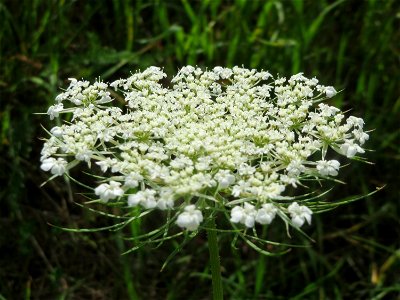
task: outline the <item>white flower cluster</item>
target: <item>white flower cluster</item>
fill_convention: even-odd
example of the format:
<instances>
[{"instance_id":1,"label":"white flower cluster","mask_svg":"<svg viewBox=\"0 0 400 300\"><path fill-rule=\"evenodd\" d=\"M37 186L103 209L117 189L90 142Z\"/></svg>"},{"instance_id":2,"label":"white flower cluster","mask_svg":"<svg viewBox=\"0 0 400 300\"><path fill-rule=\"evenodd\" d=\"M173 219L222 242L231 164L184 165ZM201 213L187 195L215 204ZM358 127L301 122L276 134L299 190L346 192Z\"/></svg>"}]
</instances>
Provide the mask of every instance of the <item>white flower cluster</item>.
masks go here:
<instances>
[{"instance_id":1,"label":"white flower cluster","mask_svg":"<svg viewBox=\"0 0 400 300\"><path fill-rule=\"evenodd\" d=\"M177 225L188 230L196 230L203 220L202 212L209 207L202 196L212 196L223 207L230 210L231 222L244 224L248 228L254 227L256 223L269 225L276 216L290 215L293 226L302 226L305 221L311 223L312 210L293 201L289 203L283 194L288 186L297 187L305 178L328 179L338 175L340 164L338 160L326 158L335 153L352 158L358 153L364 153L362 146L369 136L363 130L364 120L351 116L346 118L339 109L319 102L325 98L333 97L337 92L333 87L319 85L317 78L308 79L300 73L289 78L274 78L267 72L235 67L231 69L218 67L208 71L186 65L171 81L171 87L162 86L161 80L167 76L160 68L151 67L128 78L115 81L111 83L97 82L93 84L72 79L68 88L56 98L57 103L49 108L48 115L52 119L64 113L72 113L72 119L62 125L52 128L50 138L46 140L42 151L41 168L59 177L81 161L91 167L93 163L103 175L104 181L93 190L102 201L124 201L129 206L140 206L146 209L178 210ZM126 105L122 108L103 105L112 101L111 89L123 96Z\"/></svg>"}]
</instances>

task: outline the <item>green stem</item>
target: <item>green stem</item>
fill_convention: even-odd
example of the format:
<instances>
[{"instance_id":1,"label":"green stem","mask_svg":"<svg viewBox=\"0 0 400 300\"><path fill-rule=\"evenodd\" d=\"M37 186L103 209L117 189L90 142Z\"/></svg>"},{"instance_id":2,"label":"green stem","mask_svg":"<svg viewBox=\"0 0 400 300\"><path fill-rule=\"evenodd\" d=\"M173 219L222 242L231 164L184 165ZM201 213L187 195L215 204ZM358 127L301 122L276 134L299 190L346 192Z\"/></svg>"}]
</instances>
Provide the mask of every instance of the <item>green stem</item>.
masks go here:
<instances>
[{"instance_id":1,"label":"green stem","mask_svg":"<svg viewBox=\"0 0 400 300\"><path fill-rule=\"evenodd\" d=\"M212 277L213 295L214 300L223 300L223 290L222 285L221 268L220 263L219 250L217 238L217 234L215 220L215 216L211 215L210 218L207 232L209 252Z\"/></svg>"}]
</instances>

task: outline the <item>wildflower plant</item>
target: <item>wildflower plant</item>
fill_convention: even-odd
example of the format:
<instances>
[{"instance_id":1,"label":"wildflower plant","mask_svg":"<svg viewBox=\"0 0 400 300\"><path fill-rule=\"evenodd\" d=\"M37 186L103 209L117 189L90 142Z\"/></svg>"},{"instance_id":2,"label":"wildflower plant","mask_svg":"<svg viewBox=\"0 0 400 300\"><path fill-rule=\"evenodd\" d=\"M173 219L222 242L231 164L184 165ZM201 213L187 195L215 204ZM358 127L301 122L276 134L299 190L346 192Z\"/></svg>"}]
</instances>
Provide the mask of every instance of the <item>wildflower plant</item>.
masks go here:
<instances>
[{"instance_id":1,"label":"wildflower plant","mask_svg":"<svg viewBox=\"0 0 400 300\"><path fill-rule=\"evenodd\" d=\"M216 243L215 219L226 218L232 226L231 231L264 254L271 254L260 247L265 241L256 236L256 227L271 226L280 219L288 228L293 227L298 230L305 224L312 224L312 215L327 210L349 201L327 202L315 191L304 193L310 182L335 181L343 165L340 158L363 160L359 155L365 153L364 144L370 136L364 130L364 122L361 118L347 116L336 107L321 103L337 93L333 87L320 85L316 78L308 79L301 73L288 78L280 77L274 78L269 72L237 67L231 68L216 67L210 70L187 66L180 69L168 84L164 84L166 75L161 68L151 67L128 78L108 83L100 81L93 83L72 79L68 88L56 97L56 103L47 110L50 119L62 117L64 123L51 129L41 152L41 168L54 174L51 178L63 175L69 176L69 169L83 163L94 178L90 191L92 200L119 206L127 211L126 220L116 226L122 226L155 210L165 211L166 225L145 235L143 242L155 241L159 242L168 238L171 227L180 228L178 235L195 235L200 229L206 229L209 235L209 243ZM253 235L257 243L250 241L249 235Z\"/></svg>"}]
</instances>

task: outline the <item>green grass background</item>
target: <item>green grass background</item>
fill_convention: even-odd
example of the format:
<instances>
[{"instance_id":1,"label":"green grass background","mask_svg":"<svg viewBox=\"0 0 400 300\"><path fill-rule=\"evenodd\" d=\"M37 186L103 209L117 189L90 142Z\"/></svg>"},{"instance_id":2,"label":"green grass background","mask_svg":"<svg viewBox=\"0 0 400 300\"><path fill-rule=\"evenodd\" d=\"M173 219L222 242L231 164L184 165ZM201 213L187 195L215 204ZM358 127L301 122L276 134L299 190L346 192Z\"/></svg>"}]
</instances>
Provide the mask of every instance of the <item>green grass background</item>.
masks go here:
<instances>
[{"instance_id":1,"label":"green grass background","mask_svg":"<svg viewBox=\"0 0 400 300\"><path fill-rule=\"evenodd\" d=\"M294 248L288 254L278 257L263 257L240 242L232 249L230 235L220 235L223 281L226 299L400 299L400 55L400 2L395 0L307 1L295 0L247 1L243 0L163 1L144 1L0 0L0 11L0 299L208 299L212 296L206 239L205 235L200 235L184 247L160 273L161 267L171 252L179 246L178 242L166 243L155 249L145 248L130 255L119 255L133 245L123 239L122 235L133 235L153 221L149 218L142 224L135 224L123 232L102 232L79 234L62 231L48 224L79 228L87 228L113 224L110 220L79 208L73 201L82 202L78 187L58 179L41 188L48 175L39 169L39 159L42 142L37 138L46 135L41 126L53 126L46 117L34 113L45 112L61 88L66 88L68 77L111 80L126 76L132 71L154 65L163 67L171 75L181 66L189 64L205 67L242 65L251 68L263 69L284 76L303 71L307 77L315 76L324 84L344 90L330 102L365 119L367 129L374 130L366 146L374 150L366 154L373 166L355 162L344 170L340 177L348 184L337 187L325 197L331 201L357 194L364 194L386 184L385 189L366 199L315 217L313 225L304 230L316 241L306 248ZM264 234L275 241L288 240L283 228L270 226ZM303 244L302 238L294 236L289 242Z\"/></svg>"}]
</instances>

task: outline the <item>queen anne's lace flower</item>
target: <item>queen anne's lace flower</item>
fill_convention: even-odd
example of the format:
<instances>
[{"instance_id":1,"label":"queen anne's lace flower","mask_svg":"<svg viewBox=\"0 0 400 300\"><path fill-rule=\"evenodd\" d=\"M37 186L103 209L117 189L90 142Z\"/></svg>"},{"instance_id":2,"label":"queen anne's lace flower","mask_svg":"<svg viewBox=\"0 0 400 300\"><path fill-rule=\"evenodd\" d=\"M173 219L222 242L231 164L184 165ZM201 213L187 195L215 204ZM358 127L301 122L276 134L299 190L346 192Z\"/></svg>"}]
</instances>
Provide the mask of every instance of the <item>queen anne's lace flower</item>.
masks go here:
<instances>
[{"instance_id":1,"label":"queen anne's lace flower","mask_svg":"<svg viewBox=\"0 0 400 300\"><path fill-rule=\"evenodd\" d=\"M293 225L300 227L306 222L311 223L312 211L307 206L300 205L284 194L286 190L303 186L310 179L322 180L339 174L340 160L329 159L334 151L350 158L365 151L362 146L370 137L363 131L364 120L351 116L347 118L338 108L321 103L321 99L333 97L337 92L334 87L319 85L317 78L307 79L302 72L289 77L275 78L268 72L236 67L231 68L216 67L210 70L203 70L197 67L185 66L172 78L170 89L160 83L167 76L160 68L152 67L111 83L98 81L94 83L71 78L69 87L56 98L56 102L47 112L51 120L67 113L73 117L66 122L50 130L51 136L46 140L41 153L41 169L59 175L81 162L104 181L94 189L95 195L105 202L112 200L128 207L179 211L176 223L182 228L196 231L203 219L202 210L210 209L210 201L216 201L220 209L226 209L232 223L241 224L249 228L258 224L270 224L276 216L291 215ZM109 105L113 100L110 88L126 102L122 108Z\"/></svg>"}]
</instances>

